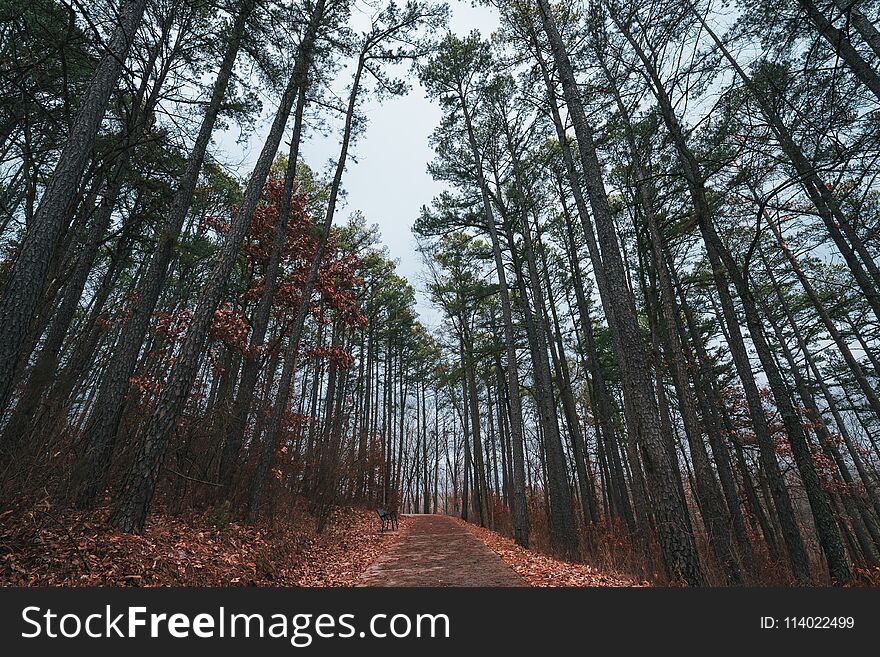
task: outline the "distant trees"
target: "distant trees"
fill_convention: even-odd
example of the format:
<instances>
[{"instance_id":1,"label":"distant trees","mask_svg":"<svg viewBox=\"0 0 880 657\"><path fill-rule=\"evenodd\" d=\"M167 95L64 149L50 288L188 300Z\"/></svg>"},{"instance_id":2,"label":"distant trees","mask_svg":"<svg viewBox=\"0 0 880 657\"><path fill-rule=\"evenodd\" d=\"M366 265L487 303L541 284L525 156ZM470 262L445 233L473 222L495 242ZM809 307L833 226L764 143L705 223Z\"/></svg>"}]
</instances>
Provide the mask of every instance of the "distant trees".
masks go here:
<instances>
[{"instance_id":1,"label":"distant trees","mask_svg":"<svg viewBox=\"0 0 880 657\"><path fill-rule=\"evenodd\" d=\"M249 504L251 518L255 517L260 500L261 486L268 468L269 451L276 441L286 407L293 372L301 341L304 321L334 218L349 149L353 134L355 117L363 77L368 75L375 79L381 92L401 93L405 87L401 81L390 80L381 66L417 57L427 49L427 43L420 40L419 33L423 28L435 28L445 16L445 10L426 3L409 2L401 11L392 3L373 19L370 29L358 39L355 71L349 94L339 156L329 190L323 226L309 273L303 287L301 304L289 338L284 368L281 375L278 394L266 437L267 448L263 453Z\"/></svg>"},{"instance_id":2,"label":"distant trees","mask_svg":"<svg viewBox=\"0 0 880 657\"><path fill-rule=\"evenodd\" d=\"M474 109L469 105L476 100L471 96L479 94L480 75L488 63L489 51L474 33L462 41L454 36L447 37L439 54L423 69L421 77L429 92L437 96L446 107L454 113L449 115L447 128L436 140L441 153L450 153L450 159L461 153L462 145L449 133L456 129L455 122L459 111L466 137L465 153L469 149L476 175L476 183L482 203L486 229L491 238L492 250L496 268L504 323L504 334L507 347L507 385L510 407L510 422L512 442L513 476L511 495L515 536L520 545L527 547L529 532L524 483L522 413L515 339L513 329L511 296L501 253L502 249L483 165L472 116ZM430 215L424 215L422 224L417 224L416 231L423 234L433 230ZM457 170L442 174L435 166L435 176L448 179L457 175ZM467 496L465 492L462 513L466 520Z\"/></svg>"}]
</instances>

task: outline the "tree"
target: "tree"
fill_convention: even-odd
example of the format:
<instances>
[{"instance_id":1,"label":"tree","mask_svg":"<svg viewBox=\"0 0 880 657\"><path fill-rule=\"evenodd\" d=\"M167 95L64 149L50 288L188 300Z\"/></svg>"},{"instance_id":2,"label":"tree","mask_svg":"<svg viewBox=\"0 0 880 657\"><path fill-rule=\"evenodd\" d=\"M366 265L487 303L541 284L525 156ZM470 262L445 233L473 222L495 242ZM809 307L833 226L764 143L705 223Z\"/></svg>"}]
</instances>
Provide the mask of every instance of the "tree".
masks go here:
<instances>
[{"instance_id":1,"label":"tree","mask_svg":"<svg viewBox=\"0 0 880 657\"><path fill-rule=\"evenodd\" d=\"M15 372L20 358L20 350L32 321L53 257L58 247L58 239L65 227L70 206L97 136L98 128L144 14L147 0L125 0L119 18L73 123L65 145L24 240L11 273L5 284L0 310L0 408L5 411L11 395Z\"/></svg>"},{"instance_id":2,"label":"tree","mask_svg":"<svg viewBox=\"0 0 880 657\"><path fill-rule=\"evenodd\" d=\"M638 354L644 352L630 292L626 284L624 268L617 239L610 221L606 194L602 180L601 168L569 58L548 2L539 0L541 19L550 44L563 88L563 94L575 127L587 191L602 250L603 261L593 265L603 267L610 297L614 299L614 306L606 307L615 339L615 350L622 369L623 380L628 396L626 408L630 416L628 427L633 439L642 450L646 473L654 489L659 532L664 555L671 576L695 585L703 583L703 576L690 531L687 510L676 482L677 466L663 445L659 416L648 370Z\"/></svg>"}]
</instances>

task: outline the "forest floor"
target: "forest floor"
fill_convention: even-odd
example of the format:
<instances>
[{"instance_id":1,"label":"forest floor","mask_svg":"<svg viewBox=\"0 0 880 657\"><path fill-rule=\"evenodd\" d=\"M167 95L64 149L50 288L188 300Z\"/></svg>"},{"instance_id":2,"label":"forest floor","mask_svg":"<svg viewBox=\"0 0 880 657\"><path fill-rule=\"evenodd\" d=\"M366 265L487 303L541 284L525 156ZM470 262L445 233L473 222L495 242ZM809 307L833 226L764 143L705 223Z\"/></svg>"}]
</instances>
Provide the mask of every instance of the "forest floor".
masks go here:
<instances>
[{"instance_id":1,"label":"forest floor","mask_svg":"<svg viewBox=\"0 0 880 657\"><path fill-rule=\"evenodd\" d=\"M587 565L561 562L535 551L523 549L501 535L446 515L401 516L399 530L381 532L374 511L346 509L337 510L323 533L315 534L314 520L299 507L280 518L254 526L231 522L220 513L174 515L159 510L150 516L143 535L119 533L106 522L107 508L85 513L56 509L45 503L25 511L0 513L0 586L502 586L631 586L639 584L598 571Z\"/></svg>"},{"instance_id":2,"label":"forest floor","mask_svg":"<svg viewBox=\"0 0 880 657\"><path fill-rule=\"evenodd\" d=\"M456 517L455 522L479 539L499 556L501 560L524 580L527 586L536 587L621 587L648 586L648 582L641 582L629 579L623 576L602 572L587 564L560 561L542 553L519 546L513 540L495 532L461 520Z\"/></svg>"},{"instance_id":3,"label":"forest floor","mask_svg":"<svg viewBox=\"0 0 880 657\"><path fill-rule=\"evenodd\" d=\"M338 510L323 533L315 534L314 520L304 512L294 511L282 521L254 526L228 522L222 518L196 514L174 515L158 512L150 515L143 536L117 532L106 523L107 509L90 512L55 511L46 505L23 513L7 512L0 520L0 585L9 586L352 586L365 569L401 537L397 532L380 533L377 514L363 510ZM401 532L406 530L408 520L401 521Z\"/></svg>"},{"instance_id":4,"label":"forest floor","mask_svg":"<svg viewBox=\"0 0 880 657\"><path fill-rule=\"evenodd\" d=\"M537 552L524 549L497 533L449 516L433 515L404 516L406 523L401 531L401 539L395 543L367 569L358 582L360 586L482 586L497 587L520 586L614 587L639 585L633 581L599 572L588 565L562 562Z\"/></svg>"}]
</instances>

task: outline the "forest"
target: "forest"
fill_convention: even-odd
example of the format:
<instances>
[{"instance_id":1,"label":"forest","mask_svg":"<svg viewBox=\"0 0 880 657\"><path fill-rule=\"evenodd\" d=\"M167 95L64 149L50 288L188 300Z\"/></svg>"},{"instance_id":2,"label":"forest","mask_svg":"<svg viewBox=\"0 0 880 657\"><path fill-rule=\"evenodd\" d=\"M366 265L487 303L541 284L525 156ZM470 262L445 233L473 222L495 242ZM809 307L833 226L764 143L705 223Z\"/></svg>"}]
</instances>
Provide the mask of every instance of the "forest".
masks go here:
<instances>
[{"instance_id":1,"label":"forest","mask_svg":"<svg viewBox=\"0 0 880 657\"><path fill-rule=\"evenodd\" d=\"M492 32L450 30L450 5L430 0L0 0L0 582L45 583L36 570L65 569L55 583L93 582L112 546L179 545L212 535L245 551L283 532L290 552L322 544L324 564L371 560L394 538L361 539L357 560L339 536L341 522L367 528L377 509L457 517L514 549L549 557L560 580L580 568L656 585L880 585L880 3L873 0L573 0L481 0L498 20ZM347 201L346 182L373 113L412 94L425 95L439 110L426 171L442 190L411 216L412 241L423 273L407 280L371 218ZM330 164L304 160L304 145L321 135L337 148ZM224 156L237 135L258 155L245 167ZM381 192L394 204L394 179Z\"/></svg>"}]
</instances>

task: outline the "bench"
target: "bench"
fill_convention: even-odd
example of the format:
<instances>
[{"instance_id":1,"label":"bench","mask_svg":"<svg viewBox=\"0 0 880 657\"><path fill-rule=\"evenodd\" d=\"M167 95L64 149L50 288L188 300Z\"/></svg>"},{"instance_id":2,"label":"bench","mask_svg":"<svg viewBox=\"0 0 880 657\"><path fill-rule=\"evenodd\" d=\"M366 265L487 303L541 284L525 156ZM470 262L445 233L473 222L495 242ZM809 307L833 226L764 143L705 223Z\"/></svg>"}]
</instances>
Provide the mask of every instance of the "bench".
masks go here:
<instances>
[{"instance_id":1,"label":"bench","mask_svg":"<svg viewBox=\"0 0 880 657\"><path fill-rule=\"evenodd\" d=\"M396 531L398 527L398 519L396 511L387 511L381 507L376 509L376 511L381 523L380 531L384 531L387 527Z\"/></svg>"}]
</instances>

